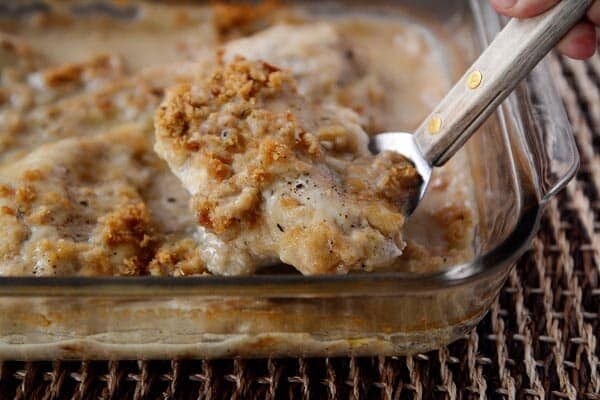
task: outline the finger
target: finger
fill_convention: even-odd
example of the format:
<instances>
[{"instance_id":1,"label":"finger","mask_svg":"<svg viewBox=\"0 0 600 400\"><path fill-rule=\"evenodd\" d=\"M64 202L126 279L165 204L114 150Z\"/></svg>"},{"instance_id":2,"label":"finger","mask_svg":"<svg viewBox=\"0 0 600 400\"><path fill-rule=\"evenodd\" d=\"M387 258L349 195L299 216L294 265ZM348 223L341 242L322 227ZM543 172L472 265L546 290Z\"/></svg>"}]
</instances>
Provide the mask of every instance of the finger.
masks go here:
<instances>
[{"instance_id":1,"label":"finger","mask_svg":"<svg viewBox=\"0 0 600 400\"><path fill-rule=\"evenodd\" d=\"M554 6L559 0L491 0L491 4L496 11L506 16L520 18L528 18L540 14Z\"/></svg>"},{"instance_id":2,"label":"finger","mask_svg":"<svg viewBox=\"0 0 600 400\"><path fill-rule=\"evenodd\" d=\"M592 23L596 25L600 25L600 1L595 1L587 13L587 17Z\"/></svg>"},{"instance_id":3,"label":"finger","mask_svg":"<svg viewBox=\"0 0 600 400\"><path fill-rule=\"evenodd\" d=\"M574 26L568 34L561 40L557 46L558 50L565 55L571 58L578 59L586 59L594 55L596 48L596 31L594 26L591 22L583 21Z\"/></svg>"}]
</instances>

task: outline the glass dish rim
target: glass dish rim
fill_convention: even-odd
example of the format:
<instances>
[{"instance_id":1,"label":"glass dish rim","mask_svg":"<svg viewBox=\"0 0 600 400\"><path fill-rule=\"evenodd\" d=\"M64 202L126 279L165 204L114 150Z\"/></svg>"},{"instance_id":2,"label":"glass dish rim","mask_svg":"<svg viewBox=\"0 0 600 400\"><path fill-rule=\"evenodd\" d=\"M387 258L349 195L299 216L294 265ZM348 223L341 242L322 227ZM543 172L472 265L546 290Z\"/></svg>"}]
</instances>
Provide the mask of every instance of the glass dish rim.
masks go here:
<instances>
[{"instance_id":1,"label":"glass dish rim","mask_svg":"<svg viewBox=\"0 0 600 400\"><path fill-rule=\"evenodd\" d=\"M466 263L454 265L441 271L426 273L404 272L381 272L357 274L304 276L300 275L261 275L232 277L222 276L158 277L147 276L137 277L0 277L0 296L39 296L47 297L73 295L82 296L101 296L120 297L143 296L179 296L184 295L230 297L259 296L277 297L344 296L378 295L382 296L425 292L467 284L505 269L513 261L520 256L535 231L542 207L538 206L531 208L523 215L510 235L499 245L490 251Z\"/></svg>"},{"instance_id":2,"label":"glass dish rim","mask_svg":"<svg viewBox=\"0 0 600 400\"><path fill-rule=\"evenodd\" d=\"M554 188L536 202L527 205L521 198L521 212L517 223L507 237L492 249L467 262L446 267L442 270L430 272L375 272L340 275L317 275L313 276L291 275L212 276L164 277L143 276L139 277L29 277L0 277L0 296L18 297L25 296L45 297L74 295L95 297L168 296L192 295L199 296L237 297L248 296L289 297L331 296L392 295L424 292L468 284L494 274L507 268L523 253L536 229L546 201L568 182L577 171L578 158L575 152L575 159L568 171L554 184ZM487 45L489 28L483 21L481 5L475 0L469 0L477 34L483 45ZM509 145L505 126L502 126L505 142ZM516 94L512 94L507 100L513 102Z\"/></svg>"}]
</instances>

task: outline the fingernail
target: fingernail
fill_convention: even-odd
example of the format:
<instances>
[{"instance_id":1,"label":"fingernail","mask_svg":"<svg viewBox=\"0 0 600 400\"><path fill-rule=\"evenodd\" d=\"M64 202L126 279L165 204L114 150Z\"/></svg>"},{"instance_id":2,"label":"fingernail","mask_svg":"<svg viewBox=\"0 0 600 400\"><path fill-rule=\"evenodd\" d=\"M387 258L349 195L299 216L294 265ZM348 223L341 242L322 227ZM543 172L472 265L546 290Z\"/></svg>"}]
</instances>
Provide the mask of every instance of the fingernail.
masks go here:
<instances>
[{"instance_id":1,"label":"fingernail","mask_svg":"<svg viewBox=\"0 0 600 400\"><path fill-rule=\"evenodd\" d=\"M504 9L509 9L513 7L517 2L517 0L494 0L495 5L499 8Z\"/></svg>"}]
</instances>

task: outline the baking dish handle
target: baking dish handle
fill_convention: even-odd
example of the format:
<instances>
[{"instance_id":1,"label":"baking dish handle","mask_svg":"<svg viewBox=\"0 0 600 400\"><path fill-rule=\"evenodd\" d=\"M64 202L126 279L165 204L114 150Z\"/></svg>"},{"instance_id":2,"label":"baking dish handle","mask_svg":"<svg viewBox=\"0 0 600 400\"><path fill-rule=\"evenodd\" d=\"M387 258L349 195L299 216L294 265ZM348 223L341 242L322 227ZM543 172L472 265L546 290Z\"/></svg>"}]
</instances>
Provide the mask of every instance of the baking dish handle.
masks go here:
<instances>
[{"instance_id":1,"label":"baking dish handle","mask_svg":"<svg viewBox=\"0 0 600 400\"><path fill-rule=\"evenodd\" d=\"M532 187L530 193L535 195L542 204L563 188L575 174L579 165L579 156L570 125L559 94L552 81L547 78L551 75L549 69L549 58L555 56L550 54L532 70L524 82L516 89L502 108L516 125L518 132L515 139L522 141L522 147L526 151L521 155L513 154L514 158L524 160L528 165L520 170L530 172L530 179L520 179L521 183L529 181ZM509 20L496 13L488 3L475 0L469 0L474 14L480 41L486 47Z\"/></svg>"},{"instance_id":2,"label":"baking dish handle","mask_svg":"<svg viewBox=\"0 0 600 400\"><path fill-rule=\"evenodd\" d=\"M548 58L535 68L527 78L527 85L522 85L522 89L517 92L517 100L521 116L530 121L522 121L525 125L518 128L524 133L520 136L525 140L525 148L528 149L527 157L531 166L533 182L541 202L545 202L559 191L564 188L576 172L579 165L579 156L570 124L559 94L552 82L547 79L550 75L548 68ZM524 126L529 127L525 132Z\"/></svg>"}]
</instances>

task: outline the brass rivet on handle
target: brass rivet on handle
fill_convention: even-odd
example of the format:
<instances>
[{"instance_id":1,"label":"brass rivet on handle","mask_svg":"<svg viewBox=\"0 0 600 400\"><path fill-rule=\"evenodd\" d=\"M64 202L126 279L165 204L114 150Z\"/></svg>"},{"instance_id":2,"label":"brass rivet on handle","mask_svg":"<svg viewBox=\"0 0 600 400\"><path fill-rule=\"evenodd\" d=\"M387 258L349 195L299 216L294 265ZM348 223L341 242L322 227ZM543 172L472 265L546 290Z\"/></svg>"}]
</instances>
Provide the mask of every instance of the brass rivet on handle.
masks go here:
<instances>
[{"instance_id":1,"label":"brass rivet on handle","mask_svg":"<svg viewBox=\"0 0 600 400\"><path fill-rule=\"evenodd\" d=\"M475 70L468 75L467 80L467 87L470 89L474 89L478 88L481 84L483 77L482 73L480 72L481 71Z\"/></svg>"},{"instance_id":2,"label":"brass rivet on handle","mask_svg":"<svg viewBox=\"0 0 600 400\"><path fill-rule=\"evenodd\" d=\"M428 125L428 130L430 134L435 134L439 132L442 126L442 120L439 115L435 115L431 117L431 118Z\"/></svg>"}]
</instances>

